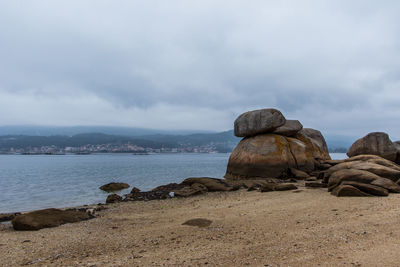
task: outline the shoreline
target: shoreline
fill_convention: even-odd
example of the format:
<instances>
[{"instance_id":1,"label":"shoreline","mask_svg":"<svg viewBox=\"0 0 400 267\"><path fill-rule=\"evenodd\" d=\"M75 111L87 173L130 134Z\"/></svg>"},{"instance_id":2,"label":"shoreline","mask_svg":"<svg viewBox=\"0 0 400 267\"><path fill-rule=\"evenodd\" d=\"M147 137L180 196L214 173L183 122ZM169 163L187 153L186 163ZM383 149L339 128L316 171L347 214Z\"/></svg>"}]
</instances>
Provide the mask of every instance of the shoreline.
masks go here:
<instances>
[{"instance_id":1,"label":"shoreline","mask_svg":"<svg viewBox=\"0 0 400 267\"><path fill-rule=\"evenodd\" d=\"M400 194L392 194L387 197L359 198L338 198L331 195L324 189L310 189L300 186L298 191L262 192L241 190L230 192L214 192L188 198L176 198L143 202L125 202L108 205L109 209L99 212L94 219L31 232L18 232L6 227L0 228L0 253L4 266L38 265L59 266L82 265L113 266L197 266L204 265L237 266L248 265L252 266L305 265L347 265L351 266L370 265L396 266L400 257L393 248L397 247L399 235L397 229L400 208ZM203 228L182 225L185 221L197 218L204 218L212 221L211 225Z\"/></svg>"}]
</instances>

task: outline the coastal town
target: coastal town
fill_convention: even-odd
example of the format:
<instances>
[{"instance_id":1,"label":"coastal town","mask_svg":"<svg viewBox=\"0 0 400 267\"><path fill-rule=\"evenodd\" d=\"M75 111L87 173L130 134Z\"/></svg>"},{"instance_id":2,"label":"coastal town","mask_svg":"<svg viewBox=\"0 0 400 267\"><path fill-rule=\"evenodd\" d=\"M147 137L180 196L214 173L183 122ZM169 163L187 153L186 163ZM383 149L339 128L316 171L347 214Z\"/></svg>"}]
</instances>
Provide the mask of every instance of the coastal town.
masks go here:
<instances>
[{"instance_id":1,"label":"coastal town","mask_svg":"<svg viewBox=\"0 0 400 267\"><path fill-rule=\"evenodd\" d=\"M199 146L187 146L176 148L164 147L158 148L144 147L128 143L123 144L100 144L96 145L90 144L74 147L59 147L54 145L48 146L42 146L34 147L30 146L23 148L14 148L0 149L0 154L12 154L35 155L54 155L77 154L86 155L84 154L103 153L131 153L140 155L166 153L212 153L227 152L220 149L214 144L210 144Z\"/></svg>"}]
</instances>

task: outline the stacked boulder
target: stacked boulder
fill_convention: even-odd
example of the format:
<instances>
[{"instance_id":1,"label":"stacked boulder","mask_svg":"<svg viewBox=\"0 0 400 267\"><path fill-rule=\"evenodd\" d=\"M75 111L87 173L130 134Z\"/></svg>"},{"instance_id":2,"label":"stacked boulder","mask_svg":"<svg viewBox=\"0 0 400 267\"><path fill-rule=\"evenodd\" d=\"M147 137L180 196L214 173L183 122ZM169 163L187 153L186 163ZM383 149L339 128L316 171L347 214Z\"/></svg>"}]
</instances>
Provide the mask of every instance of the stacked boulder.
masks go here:
<instances>
[{"instance_id":1,"label":"stacked boulder","mask_svg":"<svg viewBox=\"0 0 400 267\"><path fill-rule=\"evenodd\" d=\"M328 190L332 192L332 194L339 197L344 196L386 196L390 193L400 193L400 166L391 161L376 155L358 155L344 160L336 161L327 161L326 164L331 164L332 166L324 172L324 178L328 185Z\"/></svg>"},{"instance_id":2,"label":"stacked boulder","mask_svg":"<svg viewBox=\"0 0 400 267\"><path fill-rule=\"evenodd\" d=\"M296 120L288 120L283 116L281 112L275 109L261 109L247 112L239 116L234 123L234 132L236 136L243 138L231 154L227 168L225 178L232 180L254 179L265 178L284 178L293 177L295 173L301 173L307 176L320 169L322 161L330 160L327 146L324 138L320 132L316 130L308 128L304 129L301 123Z\"/></svg>"}]
</instances>

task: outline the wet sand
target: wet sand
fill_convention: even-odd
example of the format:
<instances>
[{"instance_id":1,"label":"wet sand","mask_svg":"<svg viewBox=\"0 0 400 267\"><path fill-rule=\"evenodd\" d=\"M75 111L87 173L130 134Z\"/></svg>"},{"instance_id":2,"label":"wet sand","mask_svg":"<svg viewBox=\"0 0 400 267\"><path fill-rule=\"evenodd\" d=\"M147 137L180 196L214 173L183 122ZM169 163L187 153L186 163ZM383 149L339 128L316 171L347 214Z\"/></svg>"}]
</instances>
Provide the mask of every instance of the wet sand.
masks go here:
<instances>
[{"instance_id":1,"label":"wet sand","mask_svg":"<svg viewBox=\"0 0 400 267\"><path fill-rule=\"evenodd\" d=\"M309 189L301 188L300 192L289 191L260 193L256 191L216 192L190 198L143 202L132 202L109 205L110 209L97 213L98 217L92 220L31 232L16 232L8 225L0 225L0 252L1 266L18 266L22 265L39 266L205 266L319 266L345 265L350 266L400 266L400 233L398 225L400 221L400 194L392 194L388 197L354 198L339 198L332 196L323 189ZM204 218L212 221L210 226L201 228L181 224L193 218Z\"/></svg>"}]
</instances>

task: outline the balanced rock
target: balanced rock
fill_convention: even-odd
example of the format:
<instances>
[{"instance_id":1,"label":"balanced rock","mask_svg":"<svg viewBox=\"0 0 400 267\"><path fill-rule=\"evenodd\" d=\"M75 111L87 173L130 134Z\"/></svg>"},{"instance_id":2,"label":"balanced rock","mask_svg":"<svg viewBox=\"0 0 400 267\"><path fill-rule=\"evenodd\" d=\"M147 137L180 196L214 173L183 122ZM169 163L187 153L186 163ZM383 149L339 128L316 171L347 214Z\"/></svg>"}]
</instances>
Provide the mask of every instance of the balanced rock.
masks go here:
<instances>
[{"instance_id":1,"label":"balanced rock","mask_svg":"<svg viewBox=\"0 0 400 267\"><path fill-rule=\"evenodd\" d=\"M56 227L63 224L68 223L72 223L90 219L93 217L87 213L82 211L72 210L46 209L44 210L39 210L16 216L12 221L13 228L16 230L38 230L43 228Z\"/></svg>"},{"instance_id":2,"label":"balanced rock","mask_svg":"<svg viewBox=\"0 0 400 267\"><path fill-rule=\"evenodd\" d=\"M393 162L396 161L398 152L396 147L390 139L387 133L380 132L374 132L368 134L364 137L356 141L350 148L347 153L348 156L351 157L363 154L369 154L378 155Z\"/></svg>"},{"instance_id":3,"label":"balanced rock","mask_svg":"<svg viewBox=\"0 0 400 267\"><path fill-rule=\"evenodd\" d=\"M104 185L99 188L102 190L108 192L119 191L130 187L129 184L116 182L112 182Z\"/></svg>"},{"instance_id":4,"label":"balanced rock","mask_svg":"<svg viewBox=\"0 0 400 267\"><path fill-rule=\"evenodd\" d=\"M293 136L303 129L303 125L297 120L286 120L286 123L283 125L274 130L273 134L277 134L285 136Z\"/></svg>"},{"instance_id":5,"label":"balanced rock","mask_svg":"<svg viewBox=\"0 0 400 267\"><path fill-rule=\"evenodd\" d=\"M273 109L261 109L247 112L242 114L235 120L234 125L234 134L238 137L242 137L253 136L257 134L267 133L271 133L279 127L284 125L286 123L286 119L279 110Z\"/></svg>"}]
</instances>

